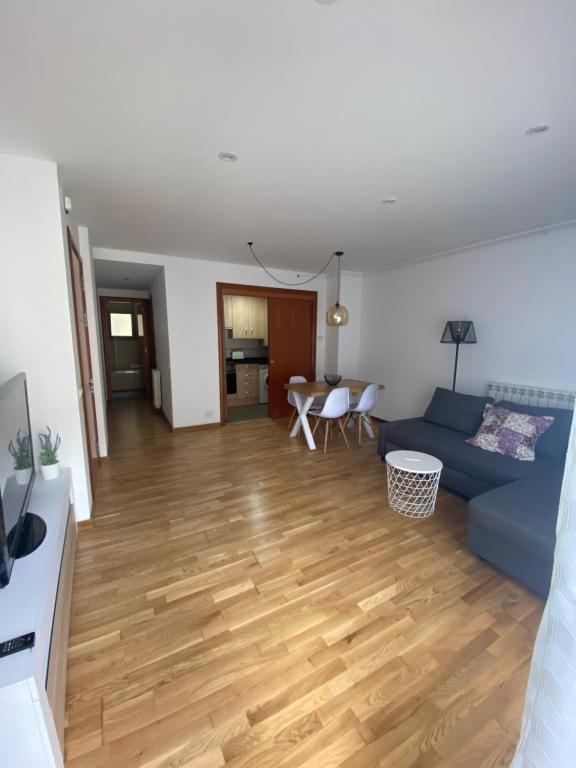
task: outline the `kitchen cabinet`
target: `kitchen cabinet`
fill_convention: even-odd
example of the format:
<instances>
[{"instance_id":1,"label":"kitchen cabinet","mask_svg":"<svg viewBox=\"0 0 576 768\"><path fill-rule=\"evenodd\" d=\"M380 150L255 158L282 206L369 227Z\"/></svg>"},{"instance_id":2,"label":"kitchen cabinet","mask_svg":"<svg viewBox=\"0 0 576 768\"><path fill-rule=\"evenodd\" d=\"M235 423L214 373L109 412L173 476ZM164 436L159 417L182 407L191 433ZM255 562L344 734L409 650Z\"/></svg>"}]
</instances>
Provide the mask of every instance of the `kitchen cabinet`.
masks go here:
<instances>
[{"instance_id":1,"label":"kitchen cabinet","mask_svg":"<svg viewBox=\"0 0 576 768\"><path fill-rule=\"evenodd\" d=\"M232 296L225 294L223 296L224 320L224 327L227 329L233 328Z\"/></svg>"},{"instance_id":2,"label":"kitchen cabinet","mask_svg":"<svg viewBox=\"0 0 576 768\"><path fill-rule=\"evenodd\" d=\"M256 364L238 364L235 366L236 376L236 394L227 396L227 402L229 406L240 405L250 405L259 403L259 373L260 365Z\"/></svg>"},{"instance_id":3,"label":"kitchen cabinet","mask_svg":"<svg viewBox=\"0 0 576 768\"><path fill-rule=\"evenodd\" d=\"M255 338L262 338L266 346L268 343L268 322L267 299L263 297L250 297L249 310L250 328Z\"/></svg>"},{"instance_id":4,"label":"kitchen cabinet","mask_svg":"<svg viewBox=\"0 0 576 768\"><path fill-rule=\"evenodd\" d=\"M245 338L248 336L249 326L249 320L248 297L234 295L231 297L233 338Z\"/></svg>"},{"instance_id":5,"label":"kitchen cabinet","mask_svg":"<svg viewBox=\"0 0 576 768\"><path fill-rule=\"evenodd\" d=\"M263 297L237 296L231 296L231 307L233 338L260 338L264 340L264 344L268 344L268 322L267 299Z\"/></svg>"}]
</instances>

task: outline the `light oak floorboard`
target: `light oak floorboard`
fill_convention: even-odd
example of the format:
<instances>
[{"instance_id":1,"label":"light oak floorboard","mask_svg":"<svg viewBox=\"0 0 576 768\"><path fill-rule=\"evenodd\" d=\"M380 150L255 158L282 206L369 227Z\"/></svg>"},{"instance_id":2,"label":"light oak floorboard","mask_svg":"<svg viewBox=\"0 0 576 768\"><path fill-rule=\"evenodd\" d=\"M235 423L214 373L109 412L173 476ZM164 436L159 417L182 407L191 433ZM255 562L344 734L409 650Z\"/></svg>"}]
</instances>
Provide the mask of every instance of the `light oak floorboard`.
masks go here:
<instances>
[{"instance_id":1,"label":"light oak floorboard","mask_svg":"<svg viewBox=\"0 0 576 768\"><path fill-rule=\"evenodd\" d=\"M343 768L423 766L507 765L518 739L523 698L542 601L473 555L466 547L466 502L441 488L434 516L414 521L394 513L387 504L385 468L372 441L347 448L335 429L328 453L309 451L302 439L289 439L285 421L257 420L230 424L219 430L176 433L143 401L113 402L109 414L110 459L99 470L93 525L80 530L76 559L68 668L66 746L66 768Z\"/></svg>"}]
</instances>

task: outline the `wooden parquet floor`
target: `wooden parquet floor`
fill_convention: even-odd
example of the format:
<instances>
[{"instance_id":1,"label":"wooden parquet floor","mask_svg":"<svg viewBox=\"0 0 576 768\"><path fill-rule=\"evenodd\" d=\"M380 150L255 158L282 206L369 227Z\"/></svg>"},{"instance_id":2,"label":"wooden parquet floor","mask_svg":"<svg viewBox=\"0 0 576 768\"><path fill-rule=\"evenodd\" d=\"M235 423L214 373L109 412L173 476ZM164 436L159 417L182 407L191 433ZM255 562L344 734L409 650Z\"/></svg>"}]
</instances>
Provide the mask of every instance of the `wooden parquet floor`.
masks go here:
<instances>
[{"instance_id":1,"label":"wooden parquet floor","mask_svg":"<svg viewBox=\"0 0 576 768\"><path fill-rule=\"evenodd\" d=\"M347 450L336 436L326 454L308 452L303 441L289 439L285 423L265 420L231 424L222 429L172 434L143 401L113 404L110 421L111 458L100 470L94 526L79 533L68 671L66 748L68 768L320 768L508 766L514 752L533 643L543 602L471 554L466 547L466 503L441 489L434 517L418 521L406 520L387 507L384 468L372 443Z\"/></svg>"}]
</instances>

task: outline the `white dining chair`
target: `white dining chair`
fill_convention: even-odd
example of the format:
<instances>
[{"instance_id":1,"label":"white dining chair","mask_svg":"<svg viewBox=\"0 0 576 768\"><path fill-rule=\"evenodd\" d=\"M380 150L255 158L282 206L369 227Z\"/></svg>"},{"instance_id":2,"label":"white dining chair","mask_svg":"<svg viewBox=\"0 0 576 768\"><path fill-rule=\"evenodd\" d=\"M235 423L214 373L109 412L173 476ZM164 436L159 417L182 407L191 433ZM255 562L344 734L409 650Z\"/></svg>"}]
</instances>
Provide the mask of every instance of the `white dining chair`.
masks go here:
<instances>
[{"instance_id":1,"label":"white dining chair","mask_svg":"<svg viewBox=\"0 0 576 768\"><path fill-rule=\"evenodd\" d=\"M289 389L288 391L287 398L289 403L292 408L292 412L290 418L288 426L288 430L290 431L294 420L298 412L294 395ZM298 375L290 376L289 383L307 383L306 377Z\"/></svg>"},{"instance_id":2,"label":"white dining chair","mask_svg":"<svg viewBox=\"0 0 576 768\"><path fill-rule=\"evenodd\" d=\"M347 448L349 448L347 437L345 433L343 422L343 417L348 413L349 407L349 387L343 387L339 388L334 388L327 396L325 402L321 408L311 408L308 413L313 416L316 420L313 431L314 436L322 420L325 420L324 453L326 453L328 440L333 424L337 423L345 442Z\"/></svg>"},{"instance_id":3,"label":"white dining chair","mask_svg":"<svg viewBox=\"0 0 576 768\"><path fill-rule=\"evenodd\" d=\"M378 392L378 385L374 383L370 383L362 392L360 398L357 403L349 409L348 416L346 420L346 425L350 418L358 424L358 442L361 446L362 427L364 423L368 423L371 428L375 432L373 423L370 414L376 404Z\"/></svg>"}]
</instances>

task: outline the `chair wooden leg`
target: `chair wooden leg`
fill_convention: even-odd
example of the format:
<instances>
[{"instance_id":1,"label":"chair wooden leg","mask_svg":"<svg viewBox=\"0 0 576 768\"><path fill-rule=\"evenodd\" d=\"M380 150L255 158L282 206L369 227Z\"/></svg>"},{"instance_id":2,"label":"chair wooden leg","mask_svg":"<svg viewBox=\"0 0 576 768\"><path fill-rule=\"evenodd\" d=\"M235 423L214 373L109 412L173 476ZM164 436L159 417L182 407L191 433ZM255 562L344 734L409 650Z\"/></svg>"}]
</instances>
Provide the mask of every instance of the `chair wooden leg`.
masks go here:
<instances>
[{"instance_id":1,"label":"chair wooden leg","mask_svg":"<svg viewBox=\"0 0 576 768\"><path fill-rule=\"evenodd\" d=\"M344 428L346 428L349 420L350 420L351 416L351 413L349 412L345 415L344 420Z\"/></svg>"},{"instance_id":2,"label":"chair wooden leg","mask_svg":"<svg viewBox=\"0 0 576 768\"><path fill-rule=\"evenodd\" d=\"M378 435L376 424L373 419L371 415L368 415L368 418L370 422L370 424L374 433L376 439L377 433Z\"/></svg>"},{"instance_id":3,"label":"chair wooden leg","mask_svg":"<svg viewBox=\"0 0 576 768\"><path fill-rule=\"evenodd\" d=\"M363 443L361 442L362 436L362 414L360 414L357 420L358 422L358 444L359 446Z\"/></svg>"},{"instance_id":4,"label":"chair wooden leg","mask_svg":"<svg viewBox=\"0 0 576 768\"><path fill-rule=\"evenodd\" d=\"M288 430L290 431L295 418L297 413L297 410L294 408L292 411L289 422L288 426Z\"/></svg>"},{"instance_id":5,"label":"chair wooden leg","mask_svg":"<svg viewBox=\"0 0 576 768\"><path fill-rule=\"evenodd\" d=\"M325 429L324 444L324 454L326 453L327 449L328 438L329 430L329 419L326 419Z\"/></svg>"},{"instance_id":6,"label":"chair wooden leg","mask_svg":"<svg viewBox=\"0 0 576 768\"><path fill-rule=\"evenodd\" d=\"M321 419L317 417L315 417L315 422L312 433L313 435L314 437L321 422Z\"/></svg>"},{"instance_id":7,"label":"chair wooden leg","mask_svg":"<svg viewBox=\"0 0 576 768\"><path fill-rule=\"evenodd\" d=\"M339 427L345 442L347 448L349 448L349 445L342 422L342 419L338 419L338 425Z\"/></svg>"}]
</instances>

